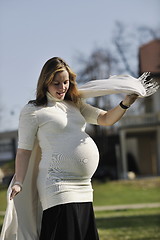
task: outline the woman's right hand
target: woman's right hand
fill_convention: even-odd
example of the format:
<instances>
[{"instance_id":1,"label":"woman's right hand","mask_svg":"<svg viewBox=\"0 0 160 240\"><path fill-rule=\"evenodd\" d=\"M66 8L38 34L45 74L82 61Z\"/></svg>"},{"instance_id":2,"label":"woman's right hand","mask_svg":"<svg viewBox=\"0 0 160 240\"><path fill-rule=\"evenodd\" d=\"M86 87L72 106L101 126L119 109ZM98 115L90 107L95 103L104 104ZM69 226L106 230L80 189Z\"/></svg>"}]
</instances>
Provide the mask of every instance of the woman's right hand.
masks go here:
<instances>
[{"instance_id":1,"label":"woman's right hand","mask_svg":"<svg viewBox=\"0 0 160 240\"><path fill-rule=\"evenodd\" d=\"M10 200L12 200L22 189L23 182L27 171L29 160L31 155L31 151L29 150L22 149L18 149L17 151L16 158L16 165L14 182L11 188L12 188L11 194L10 196Z\"/></svg>"},{"instance_id":2,"label":"woman's right hand","mask_svg":"<svg viewBox=\"0 0 160 240\"><path fill-rule=\"evenodd\" d=\"M12 191L10 196L10 200L11 200L20 192L21 192L22 189L21 186L20 186L16 184L12 186Z\"/></svg>"}]
</instances>

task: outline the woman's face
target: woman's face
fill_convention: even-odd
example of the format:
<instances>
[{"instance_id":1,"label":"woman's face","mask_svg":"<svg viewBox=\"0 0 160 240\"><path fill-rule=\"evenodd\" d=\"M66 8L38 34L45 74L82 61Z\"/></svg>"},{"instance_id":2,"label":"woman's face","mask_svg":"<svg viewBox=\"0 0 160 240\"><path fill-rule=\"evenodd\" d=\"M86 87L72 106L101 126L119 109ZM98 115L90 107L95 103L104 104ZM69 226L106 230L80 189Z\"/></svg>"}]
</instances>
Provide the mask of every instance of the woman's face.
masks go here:
<instances>
[{"instance_id":1,"label":"woman's face","mask_svg":"<svg viewBox=\"0 0 160 240\"><path fill-rule=\"evenodd\" d=\"M60 100L63 100L69 88L69 74L65 69L64 71L56 73L52 82L48 87L48 92L54 97Z\"/></svg>"}]
</instances>

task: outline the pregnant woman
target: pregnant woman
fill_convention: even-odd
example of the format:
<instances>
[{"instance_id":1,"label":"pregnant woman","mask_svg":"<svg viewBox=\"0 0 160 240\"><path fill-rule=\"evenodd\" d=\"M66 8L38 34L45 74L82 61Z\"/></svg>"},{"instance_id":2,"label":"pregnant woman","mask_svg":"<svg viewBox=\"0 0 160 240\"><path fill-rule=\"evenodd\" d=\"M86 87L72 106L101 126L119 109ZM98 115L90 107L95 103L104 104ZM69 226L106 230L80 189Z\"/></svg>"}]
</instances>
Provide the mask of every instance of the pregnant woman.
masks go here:
<instances>
[{"instance_id":1,"label":"pregnant woman","mask_svg":"<svg viewBox=\"0 0 160 240\"><path fill-rule=\"evenodd\" d=\"M99 156L98 150L94 142L85 131L85 127L86 123L108 126L113 124L119 120L124 114L126 110L136 99L138 95L134 94L127 95L121 103L113 109L106 111L96 108L84 102L76 86L76 75L66 63L61 58L55 57L46 62L42 69L37 86L36 100L31 100L21 111L19 126L19 139L16 160L16 165L15 176L12 182L9 202L14 202L15 208L11 207L16 219L16 224L13 220L5 219L6 223L9 227L3 230L3 239L32 240L97 240L99 239L96 227L92 204L93 198L93 192L91 184L91 178L98 166ZM35 147L35 142L38 142L39 160L36 166L32 155ZM31 171L29 165L35 164ZM27 209L24 204L28 204ZM41 214L39 209L42 209Z\"/></svg>"}]
</instances>

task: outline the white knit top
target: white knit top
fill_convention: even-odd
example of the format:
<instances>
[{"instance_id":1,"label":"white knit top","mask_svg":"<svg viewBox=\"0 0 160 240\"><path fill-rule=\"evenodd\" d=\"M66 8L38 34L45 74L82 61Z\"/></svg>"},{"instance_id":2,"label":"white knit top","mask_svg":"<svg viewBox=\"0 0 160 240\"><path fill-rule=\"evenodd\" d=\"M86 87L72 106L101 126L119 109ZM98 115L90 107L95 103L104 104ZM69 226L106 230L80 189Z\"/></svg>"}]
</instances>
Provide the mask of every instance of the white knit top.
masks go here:
<instances>
[{"instance_id":1,"label":"white knit top","mask_svg":"<svg viewBox=\"0 0 160 240\"><path fill-rule=\"evenodd\" d=\"M18 148L32 150L36 136L38 138L42 153L37 181L37 186L43 210L61 204L73 202L89 202L93 201L93 192L91 184L91 178L97 167L99 159L99 153L96 145L94 142L85 131L86 123L97 124L97 120L98 116L102 110L92 106L83 102L77 107L70 101L58 101L47 92L48 104L46 107L38 107L31 104L26 105L21 112L19 126L19 139Z\"/></svg>"}]
</instances>

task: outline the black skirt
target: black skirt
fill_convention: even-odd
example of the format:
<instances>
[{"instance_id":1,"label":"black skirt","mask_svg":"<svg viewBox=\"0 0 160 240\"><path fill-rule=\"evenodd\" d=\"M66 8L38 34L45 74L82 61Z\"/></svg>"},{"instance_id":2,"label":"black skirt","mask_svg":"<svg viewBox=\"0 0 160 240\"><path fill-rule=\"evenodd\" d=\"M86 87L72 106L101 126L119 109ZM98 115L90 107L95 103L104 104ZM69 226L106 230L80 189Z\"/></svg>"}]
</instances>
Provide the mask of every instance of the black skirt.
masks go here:
<instances>
[{"instance_id":1,"label":"black skirt","mask_svg":"<svg viewBox=\"0 0 160 240\"><path fill-rule=\"evenodd\" d=\"M43 212L42 223L41 229L40 240L99 240L98 234L95 222L95 220L92 203L88 202L89 203L71 203L59 205L48 209Z\"/></svg>"}]
</instances>

